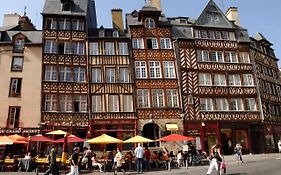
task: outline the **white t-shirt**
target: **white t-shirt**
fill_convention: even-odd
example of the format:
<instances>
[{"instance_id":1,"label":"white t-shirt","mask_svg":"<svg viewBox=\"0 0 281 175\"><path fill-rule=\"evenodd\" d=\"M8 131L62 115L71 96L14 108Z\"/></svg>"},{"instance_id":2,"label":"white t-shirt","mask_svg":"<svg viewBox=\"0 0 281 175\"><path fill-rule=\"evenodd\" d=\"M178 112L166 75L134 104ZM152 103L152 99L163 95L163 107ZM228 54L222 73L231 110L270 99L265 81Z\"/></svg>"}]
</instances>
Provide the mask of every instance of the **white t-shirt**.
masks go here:
<instances>
[{"instance_id":1,"label":"white t-shirt","mask_svg":"<svg viewBox=\"0 0 281 175\"><path fill-rule=\"evenodd\" d=\"M144 149L140 146L138 146L135 150L136 158L143 158L144 154Z\"/></svg>"}]
</instances>

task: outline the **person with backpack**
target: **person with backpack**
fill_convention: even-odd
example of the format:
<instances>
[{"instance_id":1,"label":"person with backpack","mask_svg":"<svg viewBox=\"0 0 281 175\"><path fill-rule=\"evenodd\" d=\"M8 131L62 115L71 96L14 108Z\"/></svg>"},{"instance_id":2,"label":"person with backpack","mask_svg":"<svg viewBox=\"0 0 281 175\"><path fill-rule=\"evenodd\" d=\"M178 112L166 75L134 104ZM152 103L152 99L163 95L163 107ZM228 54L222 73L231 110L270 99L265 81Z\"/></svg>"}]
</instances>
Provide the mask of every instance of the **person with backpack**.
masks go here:
<instances>
[{"instance_id":1,"label":"person with backpack","mask_svg":"<svg viewBox=\"0 0 281 175\"><path fill-rule=\"evenodd\" d=\"M70 162L71 166L71 170L70 173L66 174L69 175L79 175L79 169L78 164L79 154L80 148L78 147L76 147L72 150L74 151L72 155L71 156Z\"/></svg>"},{"instance_id":2,"label":"person with backpack","mask_svg":"<svg viewBox=\"0 0 281 175\"><path fill-rule=\"evenodd\" d=\"M51 173L53 175L60 175L59 170L59 168L56 161L57 151L57 145L53 145L51 150L50 151L48 155L49 169L42 175L49 175Z\"/></svg>"}]
</instances>

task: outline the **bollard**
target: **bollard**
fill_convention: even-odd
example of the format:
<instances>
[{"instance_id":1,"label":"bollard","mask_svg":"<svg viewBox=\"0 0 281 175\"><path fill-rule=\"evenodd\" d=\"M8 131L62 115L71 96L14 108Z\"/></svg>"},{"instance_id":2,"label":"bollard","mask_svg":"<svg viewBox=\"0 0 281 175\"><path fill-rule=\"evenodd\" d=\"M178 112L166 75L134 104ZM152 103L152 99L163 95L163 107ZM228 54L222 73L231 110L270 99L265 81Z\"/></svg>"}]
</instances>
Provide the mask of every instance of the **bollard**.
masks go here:
<instances>
[{"instance_id":1,"label":"bollard","mask_svg":"<svg viewBox=\"0 0 281 175\"><path fill-rule=\"evenodd\" d=\"M168 165L168 171L171 171L171 162L169 160Z\"/></svg>"},{"instance_id":2,"label":"bollard","mask_svg":"<svg viewBox=\"0 0 281 175\"><path fill-rule=\"evenodd\" d=\"M186 164L186 169L188 169L188 162L187 158L185 162Z\"/></svg>"},{"instance_id":3,"label":"bollard","mask_svg":"<svg viewBox=\"0 0 281 175\"><path fill-rule=\"evenodd\" d=\"M39 169L40 168L36 167L36 175L39 175Z\"/></svg>"}]
</instances>

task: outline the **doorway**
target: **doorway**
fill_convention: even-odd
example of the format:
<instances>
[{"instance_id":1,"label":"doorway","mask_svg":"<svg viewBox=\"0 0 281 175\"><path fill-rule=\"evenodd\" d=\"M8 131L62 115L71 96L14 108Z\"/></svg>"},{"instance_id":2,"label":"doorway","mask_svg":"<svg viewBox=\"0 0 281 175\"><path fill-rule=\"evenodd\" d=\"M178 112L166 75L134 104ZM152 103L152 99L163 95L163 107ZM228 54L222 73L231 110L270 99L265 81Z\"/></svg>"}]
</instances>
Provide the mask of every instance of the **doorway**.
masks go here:
<instances>
[{"instance_id":1,"label":"doorway","mask_svg":"<svg viewBox=\"0 0 281 175\"><path fill-rule=\"evenodd\" d=\"M155 140L159 139L159 126L157 124L153 123L148 123L144 125L143 130L143 136L150 139ZM159 146L159 142L150 142L149 144L148 142L146 146L150 147L154 147Z\"/></svg>"}]
</instances>

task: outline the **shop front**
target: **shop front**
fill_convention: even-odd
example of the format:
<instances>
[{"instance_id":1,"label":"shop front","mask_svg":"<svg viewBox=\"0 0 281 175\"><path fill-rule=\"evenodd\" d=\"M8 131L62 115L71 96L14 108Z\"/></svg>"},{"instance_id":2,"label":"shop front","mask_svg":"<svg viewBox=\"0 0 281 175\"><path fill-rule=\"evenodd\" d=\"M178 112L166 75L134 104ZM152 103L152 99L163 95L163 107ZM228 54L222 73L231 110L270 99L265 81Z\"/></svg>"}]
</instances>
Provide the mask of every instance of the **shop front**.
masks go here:
<instances>
[{"instance_id":1,"label":"shop front","mask_svg":"<svg viewBox=\"0 0 281 175\"><path fill-rule=\"evenodd\" d=\"M274 139L273 126L269 124L265 124L263 127L264 135L264 145L265 153L271 153L275 152L275 148L276 150Z\"/></svg>"}]
</instances>

